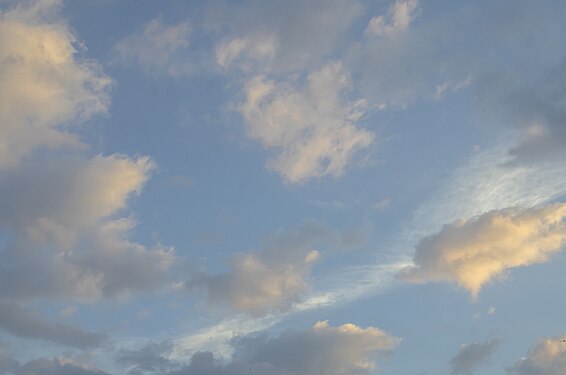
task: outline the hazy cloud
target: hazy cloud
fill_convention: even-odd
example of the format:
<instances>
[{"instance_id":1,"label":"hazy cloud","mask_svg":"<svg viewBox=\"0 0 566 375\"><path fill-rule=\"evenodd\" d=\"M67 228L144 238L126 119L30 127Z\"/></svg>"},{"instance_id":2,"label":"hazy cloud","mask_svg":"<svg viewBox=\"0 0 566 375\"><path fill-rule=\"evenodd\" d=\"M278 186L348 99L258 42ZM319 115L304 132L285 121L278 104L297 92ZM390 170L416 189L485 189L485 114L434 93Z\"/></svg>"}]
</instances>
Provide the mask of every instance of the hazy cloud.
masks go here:
<instances>
[{"instance_id":1,"label":"hazy cloud","mask_svg":"<svg viewBox=\"0 0 566 375\"><path fill-rule=\"evenodd\" d=\"M417 15L418 0L396 0L390 7L386 15L382 15L374 17L371 19L366 30L366 33L371 36L380 36L393 34L399 32L405 31Z\"/></svg>"},{"instance_id":2,"label":"hazy cloud","mask_svg":"<svg viewBox=\"0 0 566 375\"><path fill-rule=\"evenodd\" d=\"M84 331L78 328L66 325L50 323L30 313L18 305L10 303L0 303L0 328L13 335L26 338L47 340L62 345L83 349L100 346L106 339L105 335L98 333Z\"/></svg>"},{"instance_id":3,"label":"hazy cloud","mask_svg":"<svg viewBox=\"0 0 566 375\"><path fill-rule=\"evenodd\" d=\"M151 73L167 74L175 77L189 73L193 68L194 63L190 58L190 37L191 27L187 21L172 25L164 24L161 18L156 18L147 23L141 32L130 35L124 38L117 43L114 48L114 53L117 61L123 65L133 65L138 66L146 72Z\"/></svg>"},{"instance_id":4,"label":"hazy cloud","mask_svg":"<svg viewBox=\"0 0 566 375\"><path fill-rule=\"evenodd\" d=\"M486 342L474 343L462 346L456 355L452 359L450 362L451 368L451 375L471 375L475 374L477 369L487 361L491 357L498 347L500 342L497 338Z\"/></svg>"},{"instance_id":5,"label":"hazy cloud","mask_svg":"<svg viewBox=\"0 0 566 375\"><path fill-rule=\"evenodd\" d=\"M558 203L539 208L494 210L474 218L446 225L435 235L423 239L417 247L414 259L415 265L404 270L401 274L403 278L412 282L421 282L438 281L453 282L466 289L476 298L482 286L509 269L547 261L552 254L561 250L566 243L566 225L564 221L566 214L566 204Z\"/></svg>"}]
</instances>

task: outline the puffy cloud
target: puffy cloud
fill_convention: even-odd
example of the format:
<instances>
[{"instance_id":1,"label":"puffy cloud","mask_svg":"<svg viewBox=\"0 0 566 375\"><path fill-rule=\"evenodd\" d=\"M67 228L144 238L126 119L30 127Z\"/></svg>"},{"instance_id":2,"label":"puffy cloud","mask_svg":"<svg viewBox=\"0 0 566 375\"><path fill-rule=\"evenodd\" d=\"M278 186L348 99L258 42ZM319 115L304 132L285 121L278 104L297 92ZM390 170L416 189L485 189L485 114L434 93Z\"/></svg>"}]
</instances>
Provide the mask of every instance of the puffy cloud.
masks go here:
<instances>
[{"instance_id":1,"label":"puffy cloud","mask_svg":"<svg viewBox=\"0 0 566 375\"><path fill-rule=\"evenodd\" d=\"M148 158L130 159L120 156L98 157L88 160L48 160L40 162L30 162L18 169L0 173L0 229L9 239L0 255L0 296L4 298L25 298L47 296L74 297L87 300L156 288L163 282L164 272L172 262L173 252L160 246L148 250L142 245L127 240L127 234L135 224L134 219L115 217L126 205L129 197L140 191L154 165Z\"/></svg>"},{"instance_id":2,"label":"puffy cloud","mask_svg":"<svg viewBox=\"0 0 566 375\"><path fill-rule=\"evenodd\" d=\"M467 345L463 345L458 352L452 359L450 362L451 368L451 375L473 375L480 366L491 357L499 345L499 339L495 339L486 342L474 343Z\"/></svg>"},{"instance_id":3,"label":"puffy cloud","mask_svg":"<svg viewBox=\"0 0 566 375\"><path fill-rule=\"evenodd\" d=\"M327 321L316 323L312 328L301 331L285 331L278 337L269 337L265 335L252 335L234 339L232 343L235 350L232 359L227 363L216 360L211 352L202 352L194 354L189 365L168 374L171 375L198 375L202 374L219 375L241 375L245 374L270 375L306 375L323 374L327 375L368 374L375 370L374 358L390 353L396 346L400 340L377 328L372 327L364 328L351 324L334 327L329 326Z\"/></svg>"},{"instance_id":4,"label":"puffy cloud","mask_svg":"<svg viewBox=\"0 0 566 375\"><path fill-rule=\"evenodd\" d=\"M106 339L105 335L98 333L84 331L78 328L61 324L52 324L30 313L18 305L10 303L0 303L0 327L10 334L26 338L47 340L59 344L82 349L100 346Z\"/></svg>"},{"instance_id":5,"label":"puffy cloud","mask_svg":"<svg viewBox=\"0 0 566 375\"><path fill-rule=\"evenodd\" d=\"M108 92L111 80L101 73L97 65L91 61L78 59L75 47L77 41L67 25L61 21L52 21L59 1L44 1L32 3L26 7L22 5L0 12L0 99L0 169L16 166L22 158L28 156L34 149L81 145L79 139L68 130L71 126L96 114L106 111L109 99Z\"/></svg>"},{"instance_id":6,"label":"puffy cloud","mask_svg":"<svg viewBox=\"0 0 566 375\"><path fill-rule=\"evenodd\" d=\"M404 31L406 30L417 15L418 4L418 0L397 0L389 8L387 15L376 16L371 19L366 30L367 35L376 36L388 35Z\"/></svg>"},{"instance_id":7,"label":"puffy cloud","mask_svg":"<svg viewBox=\"0 0 566 375\"><path fill-rule=\"evenodd\" d=\"M356 126L365 113L366 103L362 100L352 101L347 99L345 94L350 84L348 77L339 63L332 63L309 75L305 87L298 87L290 81L277 82L261 77L255 77L248 82L245 89L246 100L238 107L247 122L247 131L250 137L259 141L266 148L274 151L277 156L268 162L268 167L279 173L287 182L298 183L313 178L328 175L340 176L344 171L357 151L371 145L374 139L374 134Z\"/></svg>"},{"instance_id":8,"label":"puffy cloud","mask_svg":"<svg viewBox=\"0 0 566 375\"><path fill-rule=\"evenodd\" d=\"M187 21L172 25L164 24L160 18L155 18L145 25L141 33L135 33L124 38L117 43L114 48L114 53L117 61L124 65L137 65L147 72L154 73L167 74L173 76L179 76L191 72L192 68L189 49L190 45L189 39L191 31L191 27Z\"/></svg>"},{"instance_id":9,"label":"puffy cloud","mask_svg":"<svg viewBox=\"0 0 566 375\"><path fill-rule=\"evenodd\" d=\"M509 269L547 261L552 254L561 250L566 244L566 225L564 221L566 214L566 203L557 203L538 208L494 210L477 217L444 226L439 233L423 239L417 247L414 259L415 265L404 270L400 275L405 279L414 282L443 281L453 282L466 289L476 298L482 286Z\"/></svg>"},{"instance_id":10,"label":"puffy cloud","mask_svg":"<svg viewBox=\"0 0 566 375\"><path fill-rule=\"evenodd\" d=\"M319 257L320 253L314 246L350 248L359 246L367 236L366 229L341 233L315 221L306 220L299 227L289 230L281 230L268 237L263 241L261 250L256 252L239 254L232 257L229 272L210 275L196 275L187 281L186 287L190 290L195 289L205 292L210 302L226 304L235 309L257 315L265 313L271 310L279 310L288 308L308 288L307 279L310 269Z\"/></svg>"},{"instance_id":11,"label":"puffy cloud","mask_svg":"<svg viewBox=\"0 0 566 375\"><path fill-rule=\"evenodd\" d=\"M563 341L566 340L566 335L552 338L547 338L538 343L528 354L527 357L522 358L512 367L507 370L508 374L523 375L559 375L563 374L566 367L566 343Z\"/></svg>"}]
</instances>

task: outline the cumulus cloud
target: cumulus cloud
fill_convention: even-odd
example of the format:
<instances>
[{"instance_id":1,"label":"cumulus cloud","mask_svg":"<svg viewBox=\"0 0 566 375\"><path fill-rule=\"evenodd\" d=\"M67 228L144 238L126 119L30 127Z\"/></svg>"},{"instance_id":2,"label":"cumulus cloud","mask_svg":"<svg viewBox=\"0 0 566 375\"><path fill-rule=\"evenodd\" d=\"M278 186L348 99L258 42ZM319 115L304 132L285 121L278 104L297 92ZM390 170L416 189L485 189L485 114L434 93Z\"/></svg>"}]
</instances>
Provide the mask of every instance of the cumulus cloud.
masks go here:
<instances>
[{"instance_id":1,"label":"cumulus cloud","mask_svg":"<svg viewBox=\"0 0 566 375\"><path fill-rule=\"evenodd\" d=\"M146 24L141 32L127 36L119 41L114 48L114 53L117 61L123 65L133 65L138 66L146 72L151 73L167 74L175 77L186 74L192 71L192 63L190 57L190 39L191 27L187 21L172 25L164 24L160 17L150 21Z\"/></svg>"},{"instance_id":2,"label":"cumulus cloud","mask_svg":"<svg viewBox=\"0 0 566 375\"><path fill-rule=\"evenodd\" d=\"M276 49L276 42L274 36L247 36L235 38L221 42L216 46L215 55L217 64L226 69L236 66L245 71L251 71L265 66L271 62L275 55Z\"/></svg>"},{"instance_id":3,"label":"cumulus cloud","mask_svg":"<svg viewBox=\"0 0 566 375\"><path fill-rule=\"evenodd\" d=\"M27 163L19 169L0 173L0 229L10 238L0 255L0 296L4 298L26 298L46 296L75 297L88 300L155 288L161 284L164 272L172 262L173 252L160 246L150 249L128 240L126 236L135 224L134 218L116 216L126 205L129 197L139 192L149 176L153 164L148 158L130 159L117 155L105 157L99 156L89 160L47 160Z\"/></svg>"},{"instance_id":4,"label":"cumulus cloud","mask_svg":"<svg viewBox=\"0 0 566 375\"><path fill-rule=\"evenodd\" d=\"M451 375L471 375L475 374L477 369L489 359L494 354L500 343L498 339L494 339L486 342L474 343L462 346L456 355L452 359L450 362L451 368Z\"/></svg>"},{"instance_id":5,"label":"cumulus cloud","mask_svg":"<svg viewBox=\"0 0 566 375\"><path fill-rule=\"evenodd\" d=\"M77 146L81 144L76 136L69 131L71 127L97 113L102 113L107 110L109 99L108 91L112 81L103 74L95 63L79 58L75 47L77 40L66 24L58 20L53 20L59 1L34 2L26 7L22 5L0 12L0 98L0 169L17 166L20 160L39 148L54 148L64 146Z\"/></svg>"},{"instance_id":6,"label":"cumulus cloud","mask_svg":"<svg viewBox=\"0 0 566 375\"><path fill-rule=\"evenodd\" d=\"M313 178L327 175L340 176L345 170L358 150L369 147L374 140L374 134L357 126L365 113L366 105L364 100L351 101L345 96L351 82L340 63L331 63L308 76L306 86L299 87L291 81L276 82L260 76L250 80L245 88L245 101L238 107L247 122L247 131L250 137L257 140L266 148L275 152L275 157L268 162L268 167L277 172L288 182L297 183Z\"/></svg>"},{"instance_id":7,"label":"cumulus cloud","mask_svg":"<svg viewBox=\"0 0 566 375\"><path fill-rule=\"evenodd\" d=\"M319 259L321 252L315 248L321 246L329 249L334 247L347 248L358 247L368 234L365 228L359 231L339 232L327 226L312 220L306 220L299 227L289 230L281 230L269 236L263 241L261 249L256 252L242 253L232 257L228 272L210 275L195 275L185 284L189 290L195 289L204 292L211 303L223 303L235 309L257 315L273 310L287 309L308 287L307 279L312 265Z\"/></svg>"},{"instance_id":8,"label":"cumulus cloud","mask_svg":"<svg viewBox=\"0 0 566 375\"><path fill-rule=\"evenodd\" d=\"M526 357L522 358L514 364L511 368L507 369L507 373L511 375L559 375L563 374L566 367L566 344L562 341L566 339L566 335L550 338L546 338L541 341L530 351Z\"/></svg>"},{"instance_id":9,"label":"cumulus cloud","mask_svg":"<svg viewBox=\"0 0 566 375\"><path fill-rule=\"evenodd\" d=\"M558 203L537 208L521 209L515 208L491 211L477 217L444 226L439 233L422 240L417 247L414 259L415 265L401 271L401 277L412 282L423 282L436 281L453 282L467 289L475 298L483 286L494 278L501 275L507 270L514 268L547 261L551 255L561 250L566 244L566 204Z\"/></svg>"},{"instance_id":10,"label":"cumulus cloud","mask_svg":"<svg viewBox=\"0 0 566 375\"><path fill-rule=\"evenodd\" d=\"M377 16L372 18L367 26L366 33L371 36L380 36L393 34L400 32L405 31L416 17L418 8L418 0L396 0L390 7L386 15Z\"/></svg>"},{"instance_id":11,"label":"cumulus cloud","mask_svg":"<svg viewBox=\"0 0 566 375\"><path fill-rule=\"evenodd\" d=\"M50 323L33 314L30 313L23 308L13 303L0 303L0 327L7 332L16 336L33 339L40 339L56 343L62 345L83 349L101 346L106 339L105 335L99 333L84 331L76 327L60 324L56 324Z\"/></svg>"}]
</instances>

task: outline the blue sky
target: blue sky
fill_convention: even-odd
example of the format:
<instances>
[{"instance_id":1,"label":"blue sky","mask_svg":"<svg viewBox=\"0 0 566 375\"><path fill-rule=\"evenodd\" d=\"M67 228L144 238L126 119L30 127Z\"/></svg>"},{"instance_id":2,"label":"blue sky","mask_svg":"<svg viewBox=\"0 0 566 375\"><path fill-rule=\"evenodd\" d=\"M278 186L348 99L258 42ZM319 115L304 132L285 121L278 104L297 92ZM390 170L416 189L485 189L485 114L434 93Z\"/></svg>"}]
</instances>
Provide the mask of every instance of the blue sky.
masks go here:
<instances>
[{"instance_id":1,"label":"blue sky","mask_svg":"<svg viewBox=\"0 0 566 375\"><path fill-rule=\"evenodd\" d=\"M479 374L564 375L566 364L563 287L566 282L566 165L566 4L559 0L528 1L366 0L258 1L125 1L0 0L0 347L0 374L137 375L343 375L347 374L468 375Z\"/></svg>"}]
</instances>

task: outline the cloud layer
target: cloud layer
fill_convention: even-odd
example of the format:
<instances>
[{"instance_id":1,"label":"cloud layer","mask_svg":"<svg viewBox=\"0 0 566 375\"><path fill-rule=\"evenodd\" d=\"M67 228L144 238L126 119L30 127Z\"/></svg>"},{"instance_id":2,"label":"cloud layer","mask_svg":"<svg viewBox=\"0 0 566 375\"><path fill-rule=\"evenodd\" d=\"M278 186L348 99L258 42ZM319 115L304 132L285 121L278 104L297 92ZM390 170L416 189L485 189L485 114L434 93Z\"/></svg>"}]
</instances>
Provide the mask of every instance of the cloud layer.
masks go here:
<instances>
[{"instance_id":1,"label":"cloud layer","mask_svg":"<svg viewBox=\"0 0 566 375\"><path fill-rule=\"evenodd\" d=\"M521 359L513 366L507 370L508 374L513 375L559 375L563 374L566 367L566 343L563 341L566 340L566 335L555 337L542 340L529 352L527 356Z\"/></svg>"},{"instance_id":2,"label":"cloud layer","mask_svg":"<svg viewBox=\"0 0 566 375\"><path fill-rule=\"evenodd\" d=\"M453 282L467 289L475 298L483 286L494 278L501 275L509 269L547 261L551 255L561 250L566 244L566 204L558 203L539 208L495 210L469 220L462 220L453 224L445 225L440 232L421 241L417 247L414 259L415 265L404 270L401 274L403 278L412 282L423 282L436 281Z\"/></svg>"}]
</instances>

